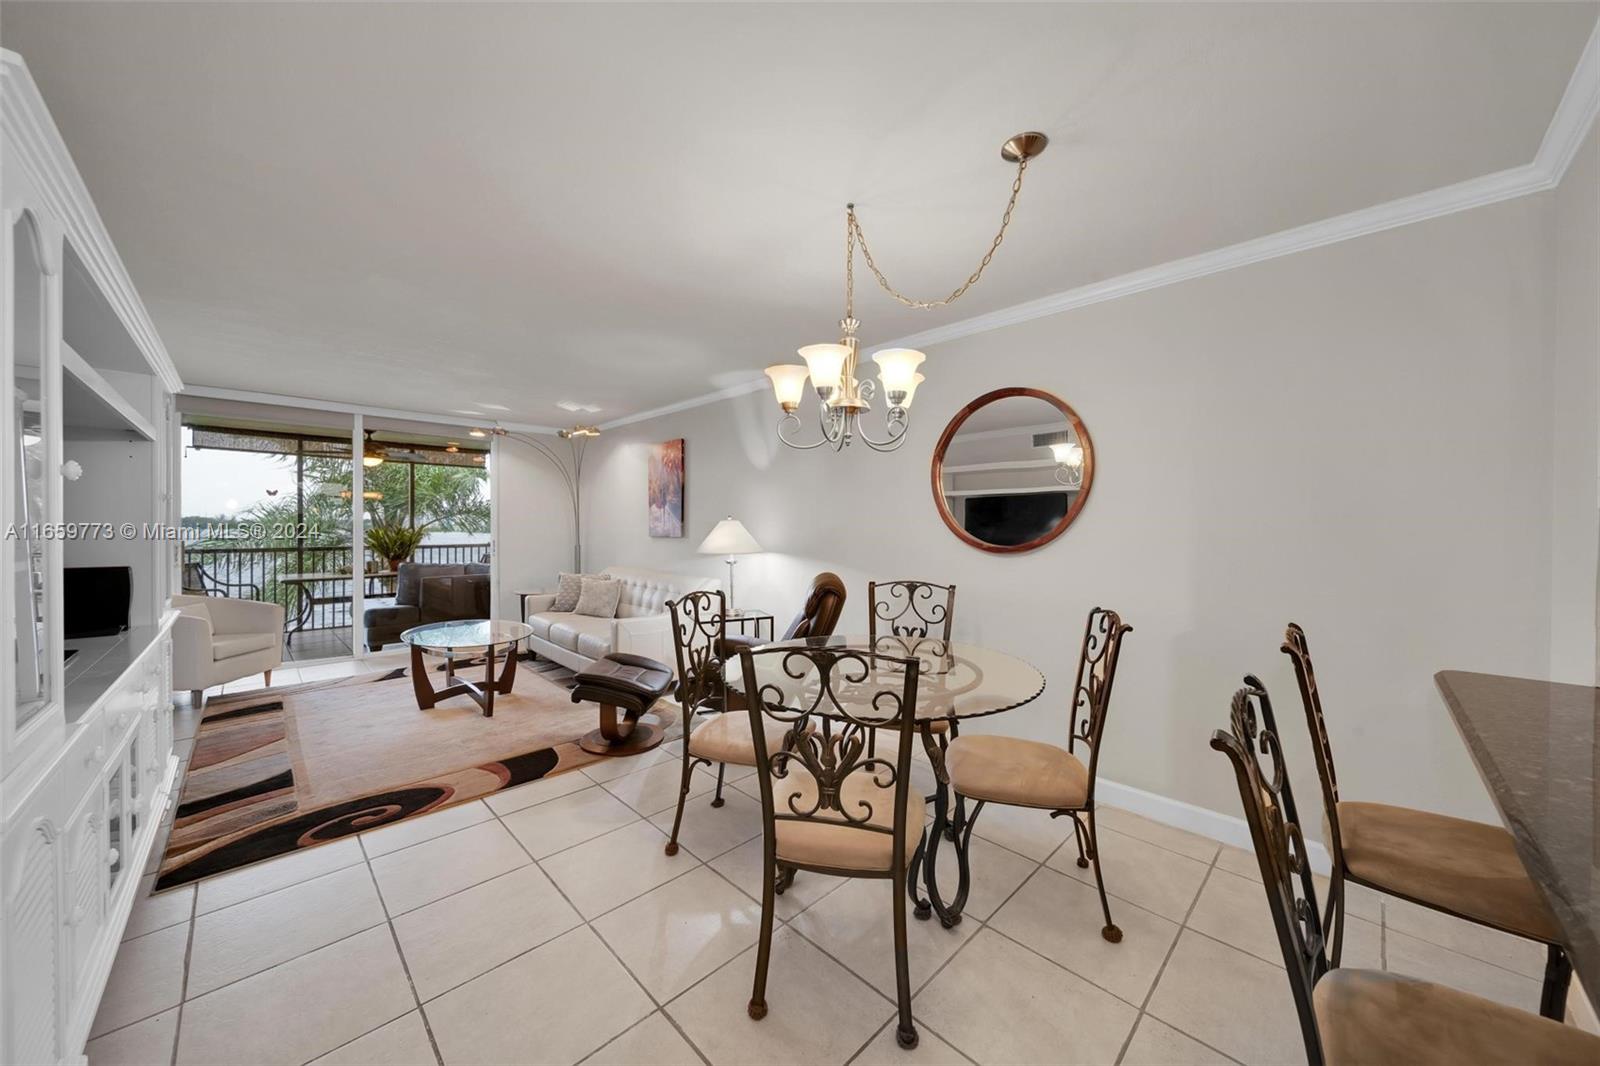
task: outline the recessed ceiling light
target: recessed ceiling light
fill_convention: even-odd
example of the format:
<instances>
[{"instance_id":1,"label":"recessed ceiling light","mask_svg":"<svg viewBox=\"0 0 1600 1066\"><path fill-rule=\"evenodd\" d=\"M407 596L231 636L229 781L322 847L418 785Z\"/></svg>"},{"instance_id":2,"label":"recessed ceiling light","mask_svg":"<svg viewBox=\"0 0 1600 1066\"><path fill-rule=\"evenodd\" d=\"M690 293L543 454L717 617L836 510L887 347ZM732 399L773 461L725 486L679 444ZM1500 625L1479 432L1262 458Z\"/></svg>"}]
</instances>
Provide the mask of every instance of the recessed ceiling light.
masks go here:
<instances>
[{"instance_id":1,"label":"recessed ceiling light","mask_svg":"<svg viewBox=\"0 0 1600 1066\"><path fill-rule=\"evenodd\" d=\"M563 410L574 413L584 412L585 413L595 413L601 410L599 406L568 400L564 400L557 403L558 407Z\"/></svg>"}]
</instances>

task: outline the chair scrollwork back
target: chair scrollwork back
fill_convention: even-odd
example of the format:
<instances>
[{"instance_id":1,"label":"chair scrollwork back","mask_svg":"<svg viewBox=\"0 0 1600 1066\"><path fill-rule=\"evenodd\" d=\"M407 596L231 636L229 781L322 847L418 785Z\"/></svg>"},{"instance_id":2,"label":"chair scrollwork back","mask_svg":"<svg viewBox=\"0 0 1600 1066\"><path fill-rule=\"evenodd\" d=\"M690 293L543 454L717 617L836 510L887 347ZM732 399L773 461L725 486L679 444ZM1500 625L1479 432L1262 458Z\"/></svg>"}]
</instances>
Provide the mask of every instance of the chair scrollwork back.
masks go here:
<instances>
[{"instance_id":1,"label":"chair scrollwork back","mask_svg":"<svg viewBox=\"0 0 1600 1066\"><path fill-rule=\"evenodd\" d=\"M1095 606L1089 613L1081 648L1070 713L1068 751L1074 750L1079 743L1090 746L1089 771L1091 797L1103 731L1115 679L1122 638L1133 627L1122 622L1119 613Z\"/></svg>"},{"instance_id":2,"label":"chair scrollwork back","mask_svg":"<svg viewBox=\"0 0 1600 1066\"><path fill-rule=\"evenodd\" d=\"M1340 824L1338 814L1339 792L1329 736L1321 702L1319 689L1304 629L1292 621L1287 625L1282 651L1290 657L1297 679L1320 783L1327 835L1326 844L1332 860L1332 872L1323 927L1331 931L1333 959L1336 965L1342 950L1345 868Z\"/></svg>"},{"instance_id":3,"label":"chair scrollwork back","mask_svg":"<svg viewBox=\"0 0 1600 1066\"><path fill-rule=\"evenodd\" d=\"M1309 1061L1320 1065L1321 1051L1312 1004L1312 989L1329 968L1323 927L1307 851L1268 694L1255 677L1249 675L1231 702L1230 729L1215 731L1210 746L1228 756L1234 770L1241 799L1300 1019Z\"/></svg>"},{"instance_id":4,"label":"chair scrollwork back","mask_svg":"<svg viewBox=\"0 0 1600 1066\"><path fill-rule=\"evenodd\" d=\"M723 710L725 693L722 656L726 635L726 601L723 592L702 590L688 593L666 605L670 613L678 671L678 701L685 711L685 730L689 728L689 718L702 709Z\"/></svg>"},{"instance_id":5,"label":"chair scrollwork back","mask_svg":"<svg viewBox=\"0 0 1600 1066\"><path fill-rule=\"evenodd\" d=\"M903 862L908 806L911 794L910 763L914 742L919 661L831 646L740 648L745 693L756 693L749 706L768 840L777 821L824 821L864 832L893 834L896 862ZM761 681L757 665L763 658L778 656L783 676L794 682ZM896 729L901 740L891 754L877 755L876 730ZM886 801L896 804L892 823L885 825L872 803ZM775 727L785 734L781 749L770 753L766 738ZM870 788L847 789L853 774L857 782Z\"/></svg>"},{"instance_id":6,"label":"chair scrollwork back","mask_svg":"<svg viewBox=\"0 0 1600 1066\"><path fill-rule=\"evenodd\" d=\"M1308 723L1326 811L1331 822L1335 822L1334 809L1339 800L1338 787L1329 737L1308 643L1303 628L1292 622L1286 628L1285 641L1281 649L1292 660ZM1337 825L1333 829L1337 835Z\"/></svg>"},{"instance_id":7,"label":"chair scrollwork back","mask_svg":"<svg viewBox=\"0 0 1600 1066\"><path fill-rule=\"evenodd\" d=\"M869 638L875 648L881 628L888 636L918 638L934 638L949 642L951 638L956 587L921 581L898 580L885 582L869 582Z\"/></svg>"}]
</instances>

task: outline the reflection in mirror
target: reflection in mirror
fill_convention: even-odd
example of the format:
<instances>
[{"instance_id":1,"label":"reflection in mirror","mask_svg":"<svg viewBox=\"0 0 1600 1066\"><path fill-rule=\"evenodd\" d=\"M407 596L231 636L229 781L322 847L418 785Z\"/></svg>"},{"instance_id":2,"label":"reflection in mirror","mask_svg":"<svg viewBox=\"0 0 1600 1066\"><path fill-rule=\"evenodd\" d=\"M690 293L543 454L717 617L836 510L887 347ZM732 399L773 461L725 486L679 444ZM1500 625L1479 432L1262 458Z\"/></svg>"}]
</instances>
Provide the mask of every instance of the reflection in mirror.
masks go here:
<instances>
[{"instance_id":1,"label":"reflection in mirror","mask_svg":"<svg viewBox=\"0 0 1600 1066\"><path fill-rule=\"evenodd\" d=\"M1093 451L1084 427L1071 408L1053 395L1030 389L1002 389L977 399L954 418L937 446L933 462L934 491L942 517L954 533L977 548L997 552L1027 551L1043 545L1064 531L1081 508L1092 481Z\"/></svg>"},{"instance_id":2,"label":"reflection in mirror","mask_svg":"<svg viewBox=\"0 0 1600 1066\"><path fill-rule=\"evenodd\" d=\"M20 728L40 713L48 703L51 673L47 650L45 551L39 526L47 521L45 464L43 367L45 338L44 273L38 237L32 218L24 213L12 226L12 342L13 346L12 421L15 437L11 451L14 517L18 535L13 540L13 609L16 638L15 728Z\"/></svg>"}]
</instances>

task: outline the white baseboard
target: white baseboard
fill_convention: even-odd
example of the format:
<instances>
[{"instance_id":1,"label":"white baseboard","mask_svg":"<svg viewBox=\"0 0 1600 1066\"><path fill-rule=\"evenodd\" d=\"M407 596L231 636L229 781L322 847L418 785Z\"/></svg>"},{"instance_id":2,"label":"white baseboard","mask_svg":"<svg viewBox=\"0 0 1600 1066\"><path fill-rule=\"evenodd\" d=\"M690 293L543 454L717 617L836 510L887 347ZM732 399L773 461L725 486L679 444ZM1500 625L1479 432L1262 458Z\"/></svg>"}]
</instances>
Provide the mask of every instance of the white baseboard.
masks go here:
<instances>
[{"instance_id":1,"label":"white baseboard","mask_svg":"<svg viewBox=\"0 0 1600 1066\"><path fill-rule=\"evenodd\" d=\"M1111 806L1122 808L1164 824L1198 834L1249 851L1253 851L1249 828L1244 819L1112 781L1101 779L1096 782L1096 798ZM1314 841L1307 841L1307 850L1314 872L1325 875L1331 870L1331 861L1324 846Z\"/></svg>"}]
</instances>

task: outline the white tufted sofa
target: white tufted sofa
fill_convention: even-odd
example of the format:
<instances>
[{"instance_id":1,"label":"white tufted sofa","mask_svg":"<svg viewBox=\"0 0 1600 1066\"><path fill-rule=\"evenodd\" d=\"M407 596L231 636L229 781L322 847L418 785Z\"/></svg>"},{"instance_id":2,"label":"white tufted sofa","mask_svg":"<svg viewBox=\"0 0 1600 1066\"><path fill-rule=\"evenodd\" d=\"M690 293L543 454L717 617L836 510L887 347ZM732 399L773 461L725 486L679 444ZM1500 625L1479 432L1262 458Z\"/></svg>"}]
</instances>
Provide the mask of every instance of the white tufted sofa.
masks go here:
<instances>
[{"instance_id":1,"label":"white tufted sofa","mask_svg":"<svg viewBox=\"0 0 1600 1066\"><path fill-rule=\"evenodd\" d=\"M549 610L555 599L554 593L530 594L525 599L526 622L534 632L528 639L529 649L575 671L584 669L603 656L615 652L642 655L670 665L675 661L670 618L665 603L692 591L719 589L720 580L625 567L609 567L600 572L624 584L616 618L608 619Z\"/></svg>"}]
</instances>

